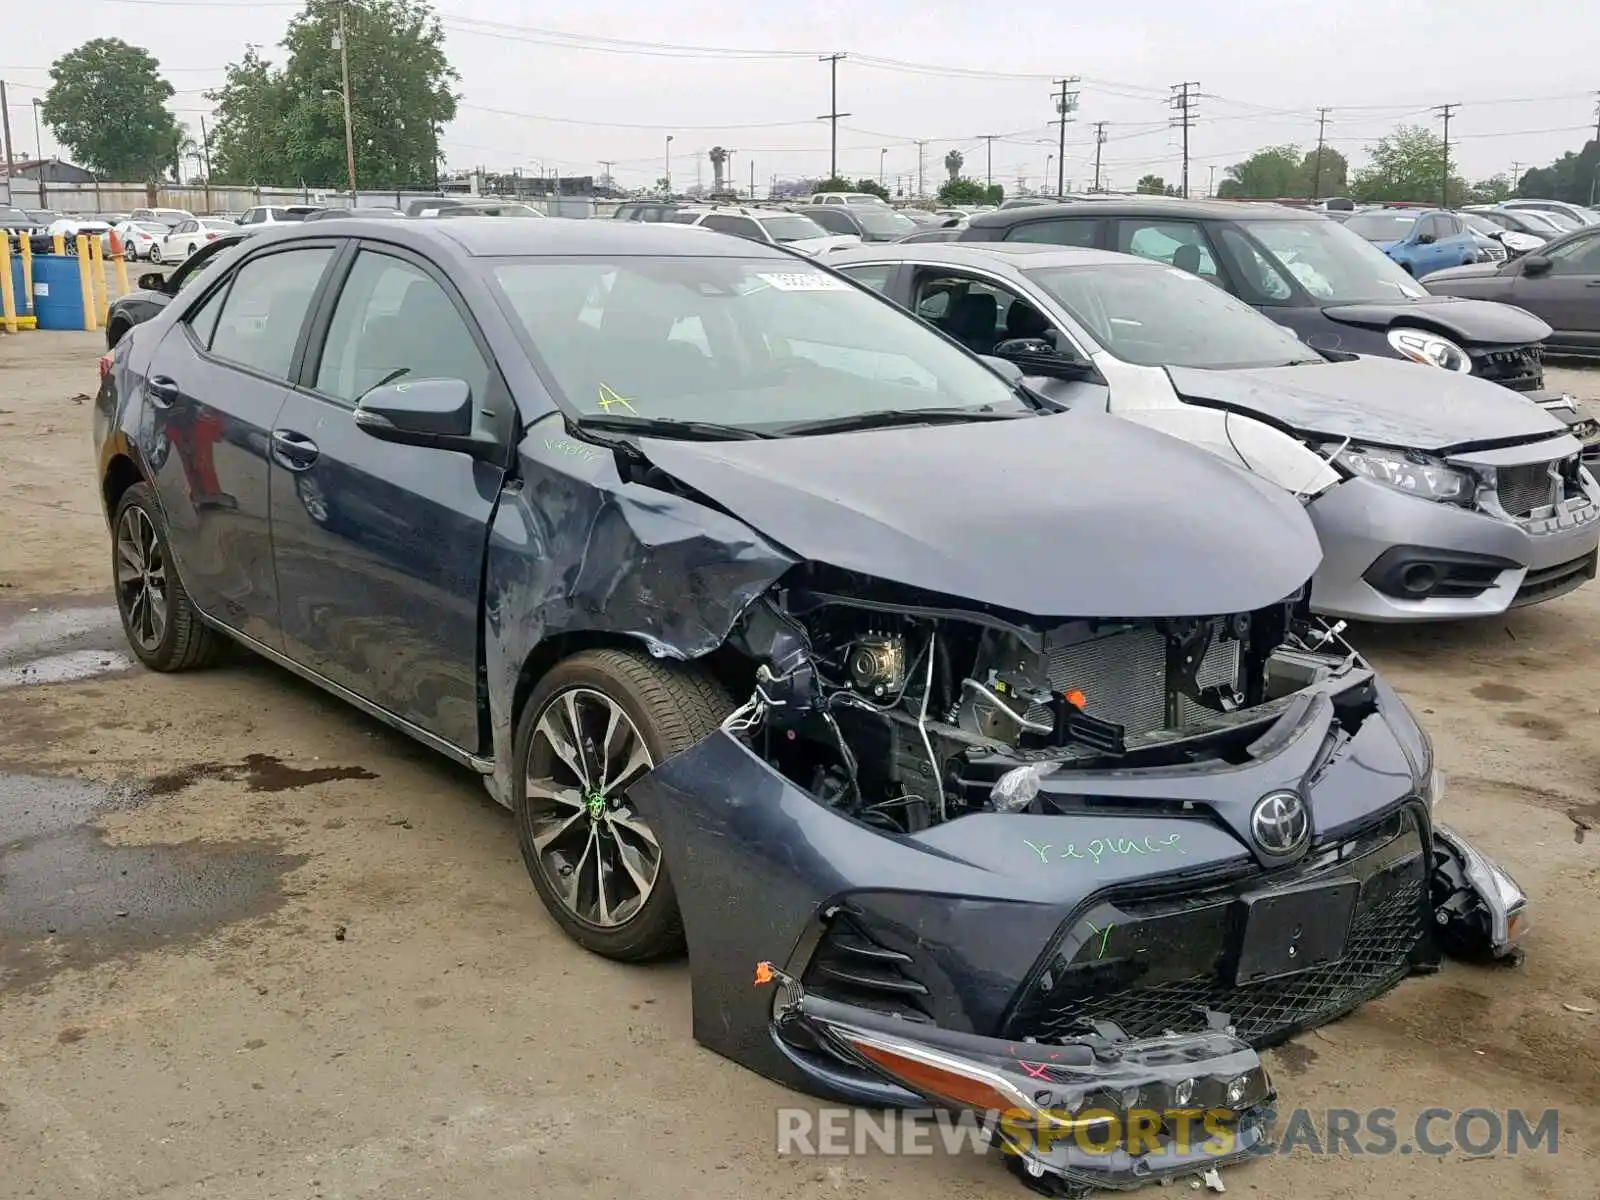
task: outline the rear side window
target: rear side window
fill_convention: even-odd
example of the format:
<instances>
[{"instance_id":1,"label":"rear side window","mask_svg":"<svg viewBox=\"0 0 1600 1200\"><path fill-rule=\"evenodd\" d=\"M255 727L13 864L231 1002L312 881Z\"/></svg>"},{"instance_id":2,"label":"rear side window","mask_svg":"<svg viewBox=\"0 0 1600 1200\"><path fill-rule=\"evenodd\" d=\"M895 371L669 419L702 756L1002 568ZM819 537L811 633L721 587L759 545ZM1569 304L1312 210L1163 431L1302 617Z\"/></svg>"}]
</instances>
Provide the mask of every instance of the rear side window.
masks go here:
<instances>
[{"instance_id":1,"label":"rear side window","mask_svg":"<svg viewBox=\"0 0 1600 1200\"><path fill-rule=\"evenodd\" d=\"M1011 229L1005 240L1011 241L1041 243L1086 248L1095 248L1100 244L1103 221L1091 218L1061 218L1020 223Z\"/></svg>"},{"instance_id":2,"label":"rear side window","mask_svg":"<svg viewBox=\"0 0 1600 1200\"><path fill-rule=\"evenodd\" d=\"M227 361L287 381L298 336L305 321L312 297L334 251L323 246L278 252L249 261L234 275L209 345L212 354Z\"/></svg>"},{"instance_id":3,"label":"rear side window","mask_svg":"<svg viewBox=\"0 0 1600 1200\"><path fill-rule=\"evenodd\" d=\"M720 214L713 214L706 217L702 224L714 230L753 240L765 241L756 222L744 217Z\"/></svg>"}]
</instances>

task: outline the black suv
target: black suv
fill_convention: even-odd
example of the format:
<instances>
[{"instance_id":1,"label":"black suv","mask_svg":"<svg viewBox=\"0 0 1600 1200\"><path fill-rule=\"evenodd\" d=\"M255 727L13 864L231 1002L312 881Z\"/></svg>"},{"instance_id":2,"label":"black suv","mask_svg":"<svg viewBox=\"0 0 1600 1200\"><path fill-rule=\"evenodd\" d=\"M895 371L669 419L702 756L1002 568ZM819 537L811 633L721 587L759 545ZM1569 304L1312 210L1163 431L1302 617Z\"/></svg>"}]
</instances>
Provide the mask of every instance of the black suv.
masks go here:
<instances>
[{"instance_id":1,"label":"black suv","mask_svg":"<svg viewBox=\"0 0 1600 1200\"><path fill-rule=\"evenodd\" d=\"M1224 288L1299 335L1315 349L1404 358L1493 380L1522 393L1543 389L1542 341L1552 331L1543 321L1509 305L1433 296L1378 249L1321 213L1272 204L1231 201L1190 201L1153 197L1123 197L1009 209L974 216L955 240L1037 242L1119 251L1165 262Z\"/></svg>"}]
</instances>

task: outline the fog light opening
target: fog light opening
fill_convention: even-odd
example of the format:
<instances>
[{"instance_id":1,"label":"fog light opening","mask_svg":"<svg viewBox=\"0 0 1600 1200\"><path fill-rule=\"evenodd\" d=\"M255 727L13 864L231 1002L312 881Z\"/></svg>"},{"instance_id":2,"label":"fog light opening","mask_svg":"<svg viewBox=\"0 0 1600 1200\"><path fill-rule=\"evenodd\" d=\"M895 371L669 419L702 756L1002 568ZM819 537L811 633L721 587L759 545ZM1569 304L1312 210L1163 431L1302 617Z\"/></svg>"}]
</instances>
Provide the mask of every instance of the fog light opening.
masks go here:
<instances>
[{"instance_id":1,"label":"fog light opening","mask_svg":"<svg viewBox=\"0 0 1600 1200\"><path fill-rule=\"evenodd\" d=\"M1400 587L1409 595L1418 598L1424 597L1432 593L1439 583L1439 574L1437 568L1427 563L1414 563L1404 567L1399 576Z\"/></svg>"}]
</instances>

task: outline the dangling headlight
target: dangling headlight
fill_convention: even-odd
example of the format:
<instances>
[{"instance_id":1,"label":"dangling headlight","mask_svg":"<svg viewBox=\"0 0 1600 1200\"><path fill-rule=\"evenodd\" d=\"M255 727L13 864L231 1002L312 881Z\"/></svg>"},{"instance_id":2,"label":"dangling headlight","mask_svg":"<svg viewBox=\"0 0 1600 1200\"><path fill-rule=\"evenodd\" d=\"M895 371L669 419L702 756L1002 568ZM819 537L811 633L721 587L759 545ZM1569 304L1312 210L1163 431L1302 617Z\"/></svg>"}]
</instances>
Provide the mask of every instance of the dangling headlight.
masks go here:
<instances>
[{"instance_id":1,"label":"dangling headlight","mask_svg":"<svg viewBox=\"0 0 1600 1200\"><path fill-rule=\"evenodd\" d=\"M1438 367L1460 373L1471 373L1471 361L1465 351L1450 340L1439 335L1412 328L1398 328L1388 331L1387 339L1392 348L1403 357L1420 364Z\"/></svg>"}]
</instances>

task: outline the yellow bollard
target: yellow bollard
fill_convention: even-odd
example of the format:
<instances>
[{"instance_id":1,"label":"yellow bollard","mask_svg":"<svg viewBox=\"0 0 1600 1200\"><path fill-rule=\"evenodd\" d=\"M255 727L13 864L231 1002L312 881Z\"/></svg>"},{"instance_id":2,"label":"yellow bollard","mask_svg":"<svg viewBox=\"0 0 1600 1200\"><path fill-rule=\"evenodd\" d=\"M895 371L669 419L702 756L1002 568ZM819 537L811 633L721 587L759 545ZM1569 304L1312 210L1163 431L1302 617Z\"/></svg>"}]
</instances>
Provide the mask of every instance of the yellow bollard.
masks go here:
<instances>
[{"instance_id":1,"label":"yellow bollard","mask_svg":"<svg viewBox=\"0 0 1600 1200\"><path fill-rule=\"evenodd\" d=\"M3 315L3 324L6 332L14 334L18 331L18 324L11 269L10 238L4 231L0 231L0 315Z\"/></svg>"},{"instance_id":2,"label":"yellow bollard","mask_svg":"<svg viewBox=\"0 0 1600 1200\"><path fill-rule=\"evenodd\" d=\"M19 237L19 246L25 294L24 303L31 313L34 307L33 292L33 276L31 240L28 236Z\"/></svg>"},{"instance_id":3,"label":"yellow bollard","mask_svg":"<svg viewBox=\"0 0 1600 1200\"><path fill-rule=\"evenodd\" d=\"M83 313L83 327L85 331L95 331L97 327L96 322L95 295L91 280L89 254L87 243L88 239L83 235L76 235L75 240L75 249L78 260Z\"/></svg>"},{"instance_id":4,"label":"yellow bollard","mask_svg":"<svg viewBox=\"0 0 1600 1200\"><path fill-rule=\"evenodd\" d=\"M98 324L103 326L107 320L109 307L108 287L101 240L98 235L90 235L89 244L91 267L91 278L95 300L95 309Z\"/></svg>"},{"instance_id":5,"label":"yellow bollard","mask_svg":"<svg viewBox=\"0 0 1600 1200\"><path fill-rule=\"evenodd\" d=\"M110 236L113 251L112 255L115 266L116 282L119 297L127 295L130 291L126 262L125 249L119 236L113 231Z\"/></svg>"},{"instance_id":6,"label":"yellow bollard","mask_svg":"<svg viewBox=\"0 0 1600 1200\"><path fill-rule=\"evenodd\" d=\"M66 254L63 234L59 232L53 235L53 253L58 256Z\"/></svg>"}]
</instances>

